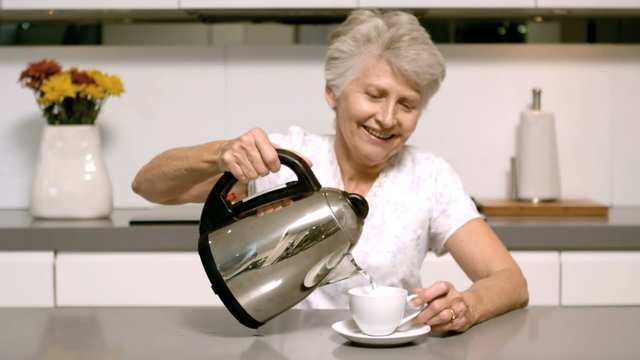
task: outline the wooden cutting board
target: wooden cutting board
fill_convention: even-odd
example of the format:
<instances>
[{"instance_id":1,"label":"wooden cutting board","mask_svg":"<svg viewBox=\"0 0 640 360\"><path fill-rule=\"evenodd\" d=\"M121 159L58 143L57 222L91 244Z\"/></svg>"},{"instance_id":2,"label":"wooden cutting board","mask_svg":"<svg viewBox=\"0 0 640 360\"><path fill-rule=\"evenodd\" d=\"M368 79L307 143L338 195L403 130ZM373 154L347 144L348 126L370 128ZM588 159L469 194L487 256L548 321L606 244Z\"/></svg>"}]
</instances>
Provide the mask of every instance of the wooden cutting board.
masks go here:
<instances>
[{"instance_id":1,"label":"wooden cutting board","mask_svg":"<svg viewBox=\"0 0 640 360\"><path fill-rule=\"evenodd\" d=\"M481 212L488 216L585 216L608 216L609 207L589 200L582 200L578 199L533 203L532 202L494 199L474 199Z\"/></svg>"}]
</instances>

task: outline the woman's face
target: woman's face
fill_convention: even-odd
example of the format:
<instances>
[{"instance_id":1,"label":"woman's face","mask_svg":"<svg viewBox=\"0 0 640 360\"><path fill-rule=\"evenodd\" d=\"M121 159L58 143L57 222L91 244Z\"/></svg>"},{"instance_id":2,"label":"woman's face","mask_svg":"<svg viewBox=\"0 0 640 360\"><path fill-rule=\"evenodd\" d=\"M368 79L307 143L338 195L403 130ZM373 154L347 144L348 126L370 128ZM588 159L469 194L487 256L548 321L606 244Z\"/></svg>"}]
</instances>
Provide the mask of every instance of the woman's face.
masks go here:
<instances>
[{"instance_id":1,"label":"woman's face","mask_svg":"<svg viewBox=\"0 0 640 360\"><path fill-rule=\"evenodd\" d=\"M360 165L379 167L384 166L387 160L401 149L415 129L420 115L421 95L409 82L394 71L386 60L380 59L373 59L365 62L359 75L345 87L339 98L330 89L326 90L327 103L336 110L336 136L338 155Z\"/></svg>"}]
</instances>

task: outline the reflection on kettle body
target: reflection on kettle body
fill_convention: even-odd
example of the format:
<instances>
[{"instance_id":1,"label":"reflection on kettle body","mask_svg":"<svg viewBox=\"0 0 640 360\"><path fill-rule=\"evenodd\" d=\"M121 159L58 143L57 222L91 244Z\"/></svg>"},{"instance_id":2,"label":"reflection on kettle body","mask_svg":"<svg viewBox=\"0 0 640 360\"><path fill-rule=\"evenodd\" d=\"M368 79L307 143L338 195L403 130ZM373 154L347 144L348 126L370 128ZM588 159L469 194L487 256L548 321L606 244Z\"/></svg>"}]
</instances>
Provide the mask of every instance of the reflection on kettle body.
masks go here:
<instances>
[{"instance_id":1,"label":"reflection on kettle body","mask_svg":"<svg viewBox=\"0 0 640 360\"><path fill-rule=\"evenodd\" d=\"M62 312L50 315L47 320L40 343L34 358L55 360L72 359L117 360L123 359L126 352L125 346L112 342L107 341L107 333L103 329L103 324L99 316L92 310L68 313Z\"/></svg>"},{"instance_id":2,"label":"reflection on kettle body","mask_svg":"<svg viewBox=\"0 0 640 360\"><path fill-rule=\"evenodd\" d=\"M290 359L281 353L277 351L267 343L263 340L258 338L244 351L240 355L239 359L244 360L266 359L281 360L285 360Z\"/></svg>"}]
</instances>

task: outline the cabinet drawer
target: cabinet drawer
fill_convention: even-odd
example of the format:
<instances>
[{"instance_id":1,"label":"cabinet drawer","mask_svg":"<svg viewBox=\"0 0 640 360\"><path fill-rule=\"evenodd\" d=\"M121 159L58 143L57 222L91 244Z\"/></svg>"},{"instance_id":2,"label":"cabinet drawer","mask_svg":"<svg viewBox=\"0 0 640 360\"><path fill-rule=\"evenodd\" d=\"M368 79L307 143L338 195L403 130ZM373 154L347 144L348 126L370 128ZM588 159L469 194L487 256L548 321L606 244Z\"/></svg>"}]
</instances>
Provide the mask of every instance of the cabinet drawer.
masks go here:
<instances>
[{"instance_id":1,"label":"cabinet drawer","mask_svg":"<svg viewBox=\"0 0 640 360\"><path fill-rule=\"evenodd\" d=\"M0 252L0 307L54 307L54 256L53 252L29 252L14 251L10 252Z\"/></svg>"},{"instance_id":2,"label":"cabinet drawer","mask_svg":"<svg viewBox=\"0 0 640 360\"><path fill-rule=\"evenodd\" d=\"M218 306L222 304L212 289L196 252L181 252L153 253L58 253L56 263L56 281L57 287L56 296L58 306Z\"/></svg>"},{"instance_id":3,"label":"cabinet drawer","mask_svg":"<svg viewBox=\"0 0 640 360\"><path fill-rule=\"evenodd\" d=\"M530 299L529 306L558 306L560 297L560 259L557 251L511 251L512 255L521 268L527 280ZM440 280L450 281L459 290L467 289L472 283L449 253L437 258L433 253L429 253L423 265L421 273L423 285L428 286L434 282Z\"/></svg>"},{"instance_id":4,"label":"cabinet drawer","mask_svg":"<svg viewBox=\"0 0 640 360\"><path fill-rule=\"evenodd\" d=\"M640 282L638 282L638 274L640 274L640 251L610 252L591 251L575 252L562 252L561 256L562 268L562 292L561 297L562 305L567 306L602 305L640 305Z\"/></svg>"},{"instance_id":5,"label":"cabinet drawer","mask_svg":"<svg viewBox=\"0 0 640 360\"><path fill-rule=\"evenodd\" d=\"M529 306L558 306L560 303L560 256L558 251L511 251L512 255L520 267L527 281L529 293Z\"/></svg>"},{"instance_id":6,"label":"cabinet drawer","mask_svg":"<svg viewBox=\"0 0 640 360\"><path fill-rule=\"evenodd\" d=\"M458 265L450 254L446 254L438 257L433 252L429 252L426 257L421 269L421 275L422 285L426 287L430 286L437 281L448 281L452 283L458 291L463 291L472 285L472 281L467 276Z\"/></svg>"}]
</instances>

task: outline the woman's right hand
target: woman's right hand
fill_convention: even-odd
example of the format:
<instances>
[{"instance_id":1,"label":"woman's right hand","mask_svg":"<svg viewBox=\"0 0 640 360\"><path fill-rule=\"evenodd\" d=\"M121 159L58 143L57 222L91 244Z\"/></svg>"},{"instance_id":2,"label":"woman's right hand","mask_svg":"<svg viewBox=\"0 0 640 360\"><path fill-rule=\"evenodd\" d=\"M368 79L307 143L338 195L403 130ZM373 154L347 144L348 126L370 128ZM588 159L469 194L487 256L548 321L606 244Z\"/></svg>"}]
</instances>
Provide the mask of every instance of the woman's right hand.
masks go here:
<instances>
[{"instance_id":1,"label":"woman's right hand","mask_svg":"<svg viewBox=\"0 0 640 360\"><path fill-rule=\"evenodd\" d=\"M246 184L262 176L266 176L271 172L275 172L279 171L281 164L277 154L275 145L271 143L266 133L261 128L254 128L239 137L228 141L220 147L218 158L218 166L221 172L231 172L239 182Z\"/></svg>"},{"instance_id":2,"label":"woman's right hand","mask_svg":"<svg viewBox=\"0 0 640 360\"><path fill-rule=\"evenodd\" d=\"M271 143L266 133L261 128L253 128L246 133L235 139L227 141L224 145L220 147L220 152L218 158L218 165L221 172L231 172L239 182L245 184L262 176L266 176L271 172L275 172L279 171L281 164L276 150L277 146ZM276 211L283 207L286 207L292 204L292 199L284 199L284 200L265 205L257 210L257 215L260 216ZM298 153L311 167L311 162L305 157Z\"/></svg>"}]
</instances>

